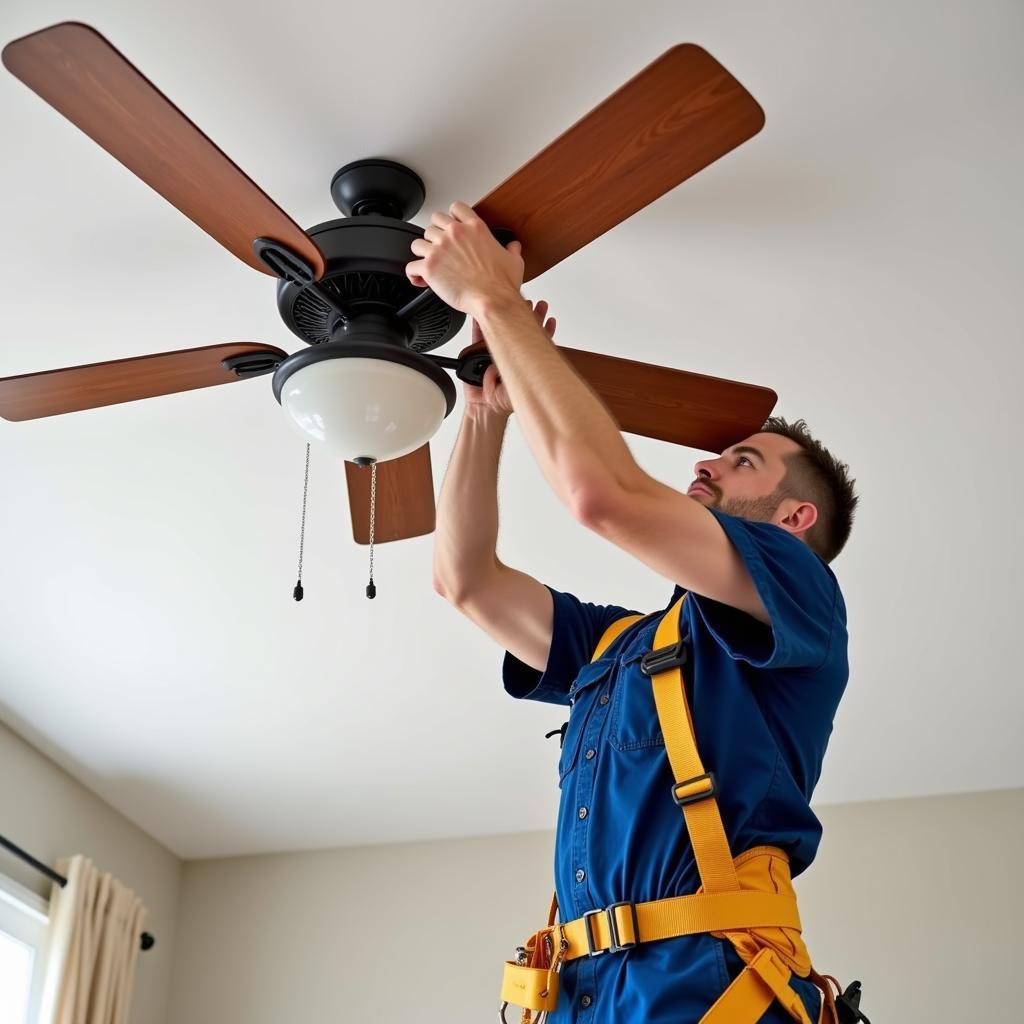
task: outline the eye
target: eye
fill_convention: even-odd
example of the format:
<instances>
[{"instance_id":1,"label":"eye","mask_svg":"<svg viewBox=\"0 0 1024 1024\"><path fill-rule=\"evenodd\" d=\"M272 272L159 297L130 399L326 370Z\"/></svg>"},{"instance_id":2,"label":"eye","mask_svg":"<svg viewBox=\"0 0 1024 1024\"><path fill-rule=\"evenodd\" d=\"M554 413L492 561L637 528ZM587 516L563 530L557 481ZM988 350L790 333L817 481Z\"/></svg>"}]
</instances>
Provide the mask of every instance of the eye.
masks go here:
<instances>
[{"instance_id":1,"label":"eye","mask_svg":"<svg viewBox=\"0 0 1024 1024\"><path fill-rule=\"evenodd\" d=\"M745 463L753 468L753 464L751 460L746 456L740 456L738 460L738 464Z\"/></svg>"}]
</instances>

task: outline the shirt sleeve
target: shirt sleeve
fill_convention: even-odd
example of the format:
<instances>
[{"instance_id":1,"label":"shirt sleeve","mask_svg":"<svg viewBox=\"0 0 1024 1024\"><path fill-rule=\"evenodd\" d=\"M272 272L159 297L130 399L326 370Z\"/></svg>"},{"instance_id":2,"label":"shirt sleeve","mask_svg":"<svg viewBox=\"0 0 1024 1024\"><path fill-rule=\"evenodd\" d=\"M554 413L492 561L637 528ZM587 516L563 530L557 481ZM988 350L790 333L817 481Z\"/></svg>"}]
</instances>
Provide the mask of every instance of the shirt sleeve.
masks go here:
<instances>
[{"instance_id":1,"label":"shirt sleeve","mask_svg":"<svg viewBox=\"0 0 1024 1024\"><path fill-rule=\"evenodd\" d=\"M565 705L569 703L569 690L581 667L590 662L597 644L607 627L617 619L631 614L630 610L616 605L600 605L583 602L571 594L559 592L548 586L553 598L553 633L546 668L541 672L522 662L510 652L505 653L502 671L504 687L512 697Z\"/></svg>"},{"instance_id":2,"label":"shirt sleeve","mask_svg":"<svg viewBox=\"0 0 1024 1024\"><path fill-rule=\"evenodd\" d=\"M691 593L701 620L718 643L733 659L745 661L758 668L818 668L827 659L835 621L843 607L836 578L825 562L806 544L774 524L746 520L714 509L710 509L737 550L750 574L770 620L768 626L734 607Z\"/></svg>"}]
</instances>

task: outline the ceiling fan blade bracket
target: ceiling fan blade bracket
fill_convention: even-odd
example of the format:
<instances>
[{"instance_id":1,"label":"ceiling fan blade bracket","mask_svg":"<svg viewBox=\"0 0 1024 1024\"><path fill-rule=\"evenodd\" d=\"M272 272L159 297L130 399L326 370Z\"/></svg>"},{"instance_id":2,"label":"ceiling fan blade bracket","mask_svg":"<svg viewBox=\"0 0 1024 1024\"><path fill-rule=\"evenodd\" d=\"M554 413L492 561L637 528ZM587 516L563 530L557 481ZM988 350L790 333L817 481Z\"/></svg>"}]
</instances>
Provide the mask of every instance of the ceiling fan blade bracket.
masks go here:
<instances>
[{"instance_id":1,"label":"ceiling fan blade bracket","mask_svg":"<svg viewBox=\"0 0 1024 1024\"><path fill-rule=\"evenodd\" d=\"M260 237L253 241L253 249L262 262L276 275L284 281L315 293L339 317L341 324L347 324L351 315L320 282L314 268L297 253L285 246L272 240Z\"/></svg>"},{"instance_id":2,"label":"ceiling fan blade bracket","mask_svg":"<svg viewBox=\"0 0 1024 1024\"><path fill-rule=\"evenodd\" d=\"M246 378L260 376L274 371L284 361L278 352L251 352L233 356L224 359L220 362L224 369L235 374L238 378Z\"/></svg>"},{"instance_id":3,"label":"ceiling fan blade bracket","mask_svg":"<svg viewBox=\"0 0 1024 1024\"><path fill-rule=\"evenodd\" d=\"M317 280L317 275L312 265L295 252L283 245L266 238L261 237L255 239L252 244L254 251L259 259L277 276L289 282L301 285L309 285Z\"/></svg>"},{"instance_id":4,"label":"ceiling fan blade bracket","mask_svg":"<svg viewBox=\"0 0 1024 1024\"><path fill-rule=\"evenodd\" d=\"M476 386L482 386L485 372L488 367L493 361L489 352L485 350L461 356L457 361L456 376L465 383Z\"/></svg>"}]
</instances>

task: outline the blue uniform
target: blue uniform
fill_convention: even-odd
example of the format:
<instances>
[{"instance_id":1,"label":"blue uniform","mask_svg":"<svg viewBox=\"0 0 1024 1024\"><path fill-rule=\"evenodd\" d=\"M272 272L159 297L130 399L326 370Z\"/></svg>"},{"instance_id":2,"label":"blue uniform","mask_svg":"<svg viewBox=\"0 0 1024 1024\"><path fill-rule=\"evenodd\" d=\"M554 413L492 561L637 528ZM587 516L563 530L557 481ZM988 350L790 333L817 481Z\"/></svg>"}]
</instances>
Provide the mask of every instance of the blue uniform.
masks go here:
<instances>
[{"instance_id":1,"label":"blue uniform","mask_svg":"<svg viewBox=\"0 0 1024 1024\"><path fill-rule=\"evenodd\" d=\"M681 632L691 654L684 672L700 758L718 781L718 802L733 856L759 845L779 846L790 855L793 876L814 859L822 827L808 804L820 771L834 715L848 678L846 612L838 582L827 564L805 544L773 524L749 521L711 509L744 561L771 620L770 627L733 608L692 593L682 605ZM639 658L650 649L660 616L684 592L677 586L669 605L634 624L593 665L589 661L607 625L632 612L620 606L591 604L555 590L553 636L546 670L541 674L506 652L503 673L505 688L512 696L572 706L559 762L560 805L556 836L555 879L562 921L622 900L646 901L696 892L700 882L683 815L670 796L672 779L649 679L640 672ZM572 961L563 967L559 1005L550 1022L676 1024L697 1022L744 966L730 943L702 934L652 942L625 951ZM810 981L792 979L813 1020L817 1020L821 995ZM761 1021L791 1021L777 1002Z\"/></svg>"}]
</instances>

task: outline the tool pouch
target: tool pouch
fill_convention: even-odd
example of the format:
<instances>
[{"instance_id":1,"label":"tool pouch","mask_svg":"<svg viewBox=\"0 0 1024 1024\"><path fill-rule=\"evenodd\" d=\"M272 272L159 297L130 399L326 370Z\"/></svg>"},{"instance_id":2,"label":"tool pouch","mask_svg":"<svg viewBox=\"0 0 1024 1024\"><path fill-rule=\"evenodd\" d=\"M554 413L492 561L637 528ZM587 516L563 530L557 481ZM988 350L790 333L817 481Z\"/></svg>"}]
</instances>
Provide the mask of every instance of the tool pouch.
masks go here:
<instances>
[{"instance_id":1,"label":"tool pouch","mask_svg":"<svg viewBox=\"0 0 1024 1024\"><path fill-rule=\"evenodd\" d=\"M558 998L559 984L558 974L551 968L537 968L506 961L501 990L501 999L504 1004L510 1004L536 1012L552 1012L556 1007Z\"/></svg>"}]
</instances>

